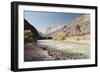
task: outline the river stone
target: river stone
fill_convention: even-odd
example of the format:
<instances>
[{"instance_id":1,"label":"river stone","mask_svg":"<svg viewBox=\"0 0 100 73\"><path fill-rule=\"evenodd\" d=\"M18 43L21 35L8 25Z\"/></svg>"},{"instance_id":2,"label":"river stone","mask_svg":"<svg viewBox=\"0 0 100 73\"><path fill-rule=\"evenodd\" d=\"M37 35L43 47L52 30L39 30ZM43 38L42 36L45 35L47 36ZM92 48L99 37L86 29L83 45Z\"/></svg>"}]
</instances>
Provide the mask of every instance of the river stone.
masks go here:
<instances>
[{"instance_id":1,"label":"river stone","mask_svg":"<svg viewBox=\"0 0 100 73\"><path fill-rule=\"evenodd\" d=\"M34 45L31 43L27 43L26 45L25 43L24 49L25 47L24 52L24 57L25 61L37 61L48 60L52 60L53 58L52 57L48 55L48 52L40 48L35 45Z\"/></svg>"}]
</instances>

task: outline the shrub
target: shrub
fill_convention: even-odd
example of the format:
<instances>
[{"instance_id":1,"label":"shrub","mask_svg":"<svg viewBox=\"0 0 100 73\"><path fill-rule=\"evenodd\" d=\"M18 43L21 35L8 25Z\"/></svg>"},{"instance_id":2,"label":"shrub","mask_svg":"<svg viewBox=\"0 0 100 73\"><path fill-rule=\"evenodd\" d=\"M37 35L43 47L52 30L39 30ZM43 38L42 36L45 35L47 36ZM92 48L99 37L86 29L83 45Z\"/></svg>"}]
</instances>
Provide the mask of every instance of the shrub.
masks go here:
<instances>
[{"instance_id":1,"label":"shrub","mask_svg":"<svg viewBox=\"0 0 100 73\"><path fill-rule=\"evenodd\" d=\"M33 36L33 34L31 30L29 28L28 30L24 30L24 34L25 38L29 38Z\"/></svg>"},{"instance_id":2,"label":"shrub","mask_svg":"<svg viewBox=\"0 0 100 73\"><path fill-rule=\"evenodd\" d=\"M68 28L66 27L68 26L64 25L63 29Z\"/></svg>"},{"instance_id":3,"label":"shrub","mask_svg":"<svg viewBox=\"0 0 100 73\"><path fill-rule=\"evenodd\" d=\"M36 42L36 38L34 33L31 33L33 32L29 29L25 29L24 32L24 41L27 42L34 42L32 41Z\"/></svg>"},{"instance_id":4,"label":"shrub","mask_svg":"<svg viewBox=\"0 0 100 73\"><path fill-rule=\"evenodd\" d=\"M65 40L65 37L63 36L56 36L52 39L57 40Z\"/></svg>"}]
</instances>

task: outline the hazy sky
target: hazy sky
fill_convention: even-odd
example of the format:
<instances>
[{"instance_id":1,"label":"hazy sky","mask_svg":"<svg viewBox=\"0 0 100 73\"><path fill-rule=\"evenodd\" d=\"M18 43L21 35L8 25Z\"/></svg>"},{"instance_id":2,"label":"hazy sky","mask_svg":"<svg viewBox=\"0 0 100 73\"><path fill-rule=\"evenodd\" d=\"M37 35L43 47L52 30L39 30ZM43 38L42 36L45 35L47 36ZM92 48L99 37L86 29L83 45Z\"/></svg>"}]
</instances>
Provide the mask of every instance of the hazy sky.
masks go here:
<instances>
[{"instance_id":1,"label":"hazy sky","mask_svg":"<svg viewBox=\"0 0 100 73\"><path fill-rule=\"evenodd\" d=\"M75 18L82 16L80 15L84 15L85 14L73 13L65 13L51 12L42 12L38 11L40 12L34 11L24 11L24 18L31 24L39 31L43 33L45 33L48 27L54 27L58 25L62 25L71 23L72 20L77 19Z\"/></svg>"}]
</instances>

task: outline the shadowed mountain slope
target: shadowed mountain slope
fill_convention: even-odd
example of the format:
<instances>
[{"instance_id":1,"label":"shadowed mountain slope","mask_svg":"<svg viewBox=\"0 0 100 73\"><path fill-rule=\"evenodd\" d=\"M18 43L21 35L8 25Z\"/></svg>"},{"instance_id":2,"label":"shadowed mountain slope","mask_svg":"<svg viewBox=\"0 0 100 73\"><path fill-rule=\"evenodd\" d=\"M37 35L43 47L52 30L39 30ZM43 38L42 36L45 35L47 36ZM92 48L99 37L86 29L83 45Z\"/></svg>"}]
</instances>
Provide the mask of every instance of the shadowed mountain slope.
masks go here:
<instances>
[{"instance_id":1,"label":"shadowed mountain slope","mask_svg":"<svg viewBox=\"0 0 100 73\"><path fill-rule=\"evenodd\" d=\"M36 28L29 23L25 18L24 21L24 30L27 29L27 30L30 29L34 35L36 39L45 39L45 37L41 36Z\"/></svg>"}]
</instances>

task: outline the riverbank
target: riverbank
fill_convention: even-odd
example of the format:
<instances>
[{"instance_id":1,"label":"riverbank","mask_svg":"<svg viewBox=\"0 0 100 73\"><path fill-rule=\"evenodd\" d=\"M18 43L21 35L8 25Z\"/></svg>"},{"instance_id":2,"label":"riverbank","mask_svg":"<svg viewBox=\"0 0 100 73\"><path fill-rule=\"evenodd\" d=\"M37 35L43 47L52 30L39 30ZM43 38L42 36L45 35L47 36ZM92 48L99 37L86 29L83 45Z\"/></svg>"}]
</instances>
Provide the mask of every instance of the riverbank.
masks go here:
<instances>
[{"instance_id":1,"label":"riverbank","mask_svg":"<svg viewBox=\"0 0 100 73\"><path fill-rule=\"evenodd\" d=\"M87 59L86 55L85 55L81 53L73 53L69 52L67 53L63 51L55 49L54 51L54 49L50 49L50 48L44 46L40 46L36 44L32 43L26 43L24 47L24 60L25 62L32 61L46 61L59 60L69 60L82 59Z\"/></svg>"},{"instance_id":2,"label":"riverbank","mask_svg":"<svg viewBox=\"0 0 100 73\"><path fill-rule=\"evenodd\" d=\"M78 35L70 36L65 36L67 37L61 36L57 37L57 36L53 38L53 40L63 42L70 42L77 43L86 44L90 44L90 34L86 34L82 35Z\"/></svg>"},{"instance_id":3,"label":"riverbank","mask_svg":"<svg viewBox=\"0 0 100 73\"><path fill-rule=\"evenodd\" d=\"M67 39L68 40L64 40L64 42L71 42L75 43L86 44L90 45L90 40L79 40Z\"/></svg>"},{"instance_id":4,"label":"riverbank","mask_svg":"<svg viewBox=\"0 0 100 73\"><path fill-rule=\"evenodd\" d=\"M86 34L84 35L78 36L80 35L76 36L72 36L68 37L63 41L70 42L79 43L86 44L90 44L90 34Z\"/></svg>"},{"instance_id":5,"label":"riverbank","mask_svg":"<svg viewBox=\"0 0 100 73\"><path fill-rule=\"evenodd\" d=\"M49 56L52 56L53 60L69 60L82 59L87 59L87 57L81 53L77 53L65 52L60 50L54 49L56 50L52 49L51 49L47 47L40 47L43 49L48 52Z\"/></svg>"}]
</instances>

